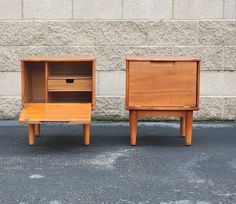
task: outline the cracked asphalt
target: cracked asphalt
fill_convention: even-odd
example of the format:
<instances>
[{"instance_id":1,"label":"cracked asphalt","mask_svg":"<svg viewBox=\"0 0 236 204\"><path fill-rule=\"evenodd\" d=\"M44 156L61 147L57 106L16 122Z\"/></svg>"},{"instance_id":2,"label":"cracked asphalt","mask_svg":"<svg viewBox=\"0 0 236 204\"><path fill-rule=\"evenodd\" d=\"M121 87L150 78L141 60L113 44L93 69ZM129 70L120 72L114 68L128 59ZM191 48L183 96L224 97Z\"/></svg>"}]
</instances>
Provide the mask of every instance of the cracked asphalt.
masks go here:
<instances>
[{"instance_id":1,"label":"cracked asphalt","mask_svg":"<svg viewBox=\"0 0 236 204\"><path fill-rule=\"evenodd\" d=\"M18 125L16 121L0 121L0 204L20 204L43 203L54 204L101 203L108 204L112 203L146 204L150 203L173 204L193 204L236 203L236 123L231 122L223 123L194 123L193 136L193 145L189 147L184 146L184 139L179 136L178 124L174 122L140 122L138 128L138 146L132 148L129 144L129 127L127 122L107 123L98 122L92 124L91 139L91 147L83 146L82 126L72 126L65 124L42 124L41 135L36 141L36 146L27 146L27 130L25 126Z\"/></svg>"}]
</instances>

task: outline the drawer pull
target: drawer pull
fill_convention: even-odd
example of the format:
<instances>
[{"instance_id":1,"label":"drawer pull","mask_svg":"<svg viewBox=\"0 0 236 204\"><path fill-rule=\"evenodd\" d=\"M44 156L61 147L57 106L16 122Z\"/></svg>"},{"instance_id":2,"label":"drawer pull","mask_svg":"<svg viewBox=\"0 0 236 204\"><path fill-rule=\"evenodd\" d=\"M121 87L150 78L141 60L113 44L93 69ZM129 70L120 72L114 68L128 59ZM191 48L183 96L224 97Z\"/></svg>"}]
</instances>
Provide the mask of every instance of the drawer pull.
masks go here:
<instances>
[{"instance_id":1,"label":"drawer pull","mask_svg":"<svg viewBox=\"0 0 236 204\"><path fill-rule=\"evenodd\" d=\"M154 66L174 66L175 64L175 62L173 61L150 61L153 67Z\"/></svg>"},{"instance_id":2,"label":"drawer pull","mask_svg":"<svg viewBox=\"0 0 236 204\"><path fill-rule=\"evenodd\" d=\"M74 79L66 79L66 83L74 83Z\"/></svg>"}]
</instances>

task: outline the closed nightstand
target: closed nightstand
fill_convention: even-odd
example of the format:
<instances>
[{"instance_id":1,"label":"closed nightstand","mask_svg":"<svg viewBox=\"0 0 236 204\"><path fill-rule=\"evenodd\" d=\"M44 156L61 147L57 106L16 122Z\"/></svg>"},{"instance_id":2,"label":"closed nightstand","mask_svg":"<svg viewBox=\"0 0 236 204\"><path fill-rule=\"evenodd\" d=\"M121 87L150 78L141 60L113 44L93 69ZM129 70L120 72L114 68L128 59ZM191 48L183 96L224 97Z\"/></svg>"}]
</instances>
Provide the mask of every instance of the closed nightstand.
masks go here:
<instances>
[{"instance_id":1,"label":"closed nightstand","mask_svg":"<svg viewBox=\"0 0 236 204\"><path fill-rule=\"evenodd\" d=\"M130 124L130 137L131 145L136 145L137 129L137 119L143 117L179 117L181 125L180 129L181 131L181 136L185 137L186 141L186 145L190 146L192 142L192 131L193 111L199 110L199 95L200 73L200 59L188 57L126 57L126 109L129 110Z\"/></svg>"}]
</instances>

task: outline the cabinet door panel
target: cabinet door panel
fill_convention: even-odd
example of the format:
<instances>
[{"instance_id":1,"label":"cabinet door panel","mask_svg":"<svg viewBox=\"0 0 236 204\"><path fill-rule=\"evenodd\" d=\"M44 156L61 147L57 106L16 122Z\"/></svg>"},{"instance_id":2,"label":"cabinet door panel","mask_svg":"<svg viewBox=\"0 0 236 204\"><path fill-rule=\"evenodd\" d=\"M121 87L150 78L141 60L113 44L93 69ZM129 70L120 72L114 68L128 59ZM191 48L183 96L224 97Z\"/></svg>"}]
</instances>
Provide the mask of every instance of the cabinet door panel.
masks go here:
<instances>
[{"instance_id":1,"label":"cabinet door panel","mask_svg":"<svg viewBox=\"0 0 236 204\"><path fill-rule=\"evenodd\" d=\"M172 107L173 106L185 106L196 107L196 100L197 78L197 62L163 62L147 61L141 62L131 61L129 62L128 79L128 94L129 92L128 105L129 107L156 106Z\"/></svg>"}]
</instances>

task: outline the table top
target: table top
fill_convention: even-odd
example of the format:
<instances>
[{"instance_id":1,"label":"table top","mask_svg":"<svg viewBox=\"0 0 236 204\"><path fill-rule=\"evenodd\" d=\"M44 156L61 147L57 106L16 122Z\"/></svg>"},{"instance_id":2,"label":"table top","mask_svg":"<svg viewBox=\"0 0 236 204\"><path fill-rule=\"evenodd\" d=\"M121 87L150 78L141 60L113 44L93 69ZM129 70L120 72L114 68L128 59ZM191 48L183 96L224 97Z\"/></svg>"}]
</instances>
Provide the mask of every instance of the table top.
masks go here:
<instances>
[{"instance_id":1,"label":"table top","mask_svg":"<svg viewBox=\"0 0 236 204\"><path fill-rule=\"evenodd\" d=\"M94 57L85 57L79 56L81 57L32 57L22 58L21 61L24 62L30 61L35 62L45 62L43 61L50 62L69 62L90 61L94 61L97 59Z\"/></svg>"},{"instance_id":2,"label":"table top","mask_svg":"<svg viewBox=\"0 0 236 204\"><path fill-rule=\"evenodd\" d=\"M129 61L192 61L196 62L197 61L201 61L201 59L199 58L189 57L173 56L174 57L170 56L163 57L147 56L144 57L140 56L130 56L126 57L126 60Z\"/></svg>"}]
</instances>

